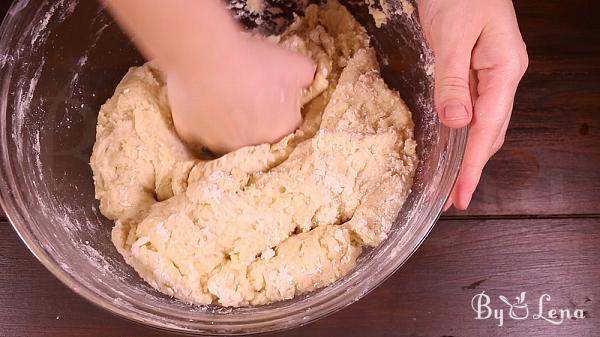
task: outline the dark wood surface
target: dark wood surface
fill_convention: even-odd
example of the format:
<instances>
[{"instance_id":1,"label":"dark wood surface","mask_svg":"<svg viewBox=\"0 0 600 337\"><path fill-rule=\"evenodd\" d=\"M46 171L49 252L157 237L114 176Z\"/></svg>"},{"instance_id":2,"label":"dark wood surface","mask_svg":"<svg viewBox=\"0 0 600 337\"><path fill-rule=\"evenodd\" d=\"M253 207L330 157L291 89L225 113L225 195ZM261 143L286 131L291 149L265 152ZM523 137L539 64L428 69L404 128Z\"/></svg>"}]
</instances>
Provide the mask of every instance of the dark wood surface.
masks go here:
<instances>
[{"instance_id":1,"label":"dark wood surface","mask_svg":"<svg viewBox=\"0 0 600 337\"><path fill-rule=\"evenodd\" d=\"M600 2L592 0L522 0L515 3L524 37L528 45L531 63L516 98L514 115L504 148L490 161L470 209L466 212L450 211L444 215L415 256L380 287L355 304L331 316L309 325L276 336L578 336L596 336L600 330L600 223ZM0 336L163 336L167 334L134 324L106 313L80 298L54 278L29 253L6 221L0 220ZM556 326L541 320L506 320L502 328L493 319L477 320L471 306L471 298L482 291L491 295L497 308L502 308L496 296L503 295L512 299L523 291L527 291L527 301L537 313L537 298L546 292L553 297L545 309L583 309L586 318L568 320Z\"/></svg>"},{"instance_id":2,"label":"dark wood surface","mask_svg":"<svg viewBox=\"0 0 600 337\"><path fill-rule=\"evenodd\" d=\"M364 298L338 313L307 326L273 336L547 336L591 336L600 324L596 316L600 311L600 271L597 267L600 243L600 218L579 219L479 220L441 220L420 249L404 266L382 285ZM57 281L26 250L7 223L1 223L0 267L4 272L0 277L0 311L2 336L165 336L164 333L145 328L115 317L91 305ZM474 295L484 290L491 295L515 296L525 290L534 303L543 292L552 295L551 307L556 308L581 308L587 317L581 320L568 320L558 327L542 321L506 321L502 328L497 327L494 320L475 320L470 302Z\"/></svg>"},{"instance_id":3,"label":"dark wood surface","mask_svg":"<svg viewBox=\"0 0 600 337\"><path fill-rule=\"evenodd\" d=\"M513 116L504 147L488 164L472 205L467 212L452 212L448 214L478 216L519 215L544 216L578 214L600 214L600 116L600 2L587 0L568 1L552 0L523 0L514 1L523 36L527 44L530 58L530 67L521 84L515 100Z\"/></svg>"}]
</instances>

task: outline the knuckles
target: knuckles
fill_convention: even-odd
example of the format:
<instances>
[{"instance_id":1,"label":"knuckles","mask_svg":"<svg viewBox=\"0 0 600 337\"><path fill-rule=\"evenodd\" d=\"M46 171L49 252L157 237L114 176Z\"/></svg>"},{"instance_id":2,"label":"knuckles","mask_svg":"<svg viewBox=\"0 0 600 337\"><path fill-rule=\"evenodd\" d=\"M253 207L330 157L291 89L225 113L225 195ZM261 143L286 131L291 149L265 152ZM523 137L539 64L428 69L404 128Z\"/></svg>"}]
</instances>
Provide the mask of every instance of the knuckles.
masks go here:
<instances>
[{"instance_id":1,"label":"knuckles","mask_svg":"<svg viewBox=\"0 0 600 337\"><path fill-rule=\"evenodd\" d=\"M519 60L520 70L523 75L527 70L529 66L529 56L527 50L526 44L522 40L521 44L521 48L519 50L519 57L518 55Z\"/></svg>"},{"instance_id":2,"label":"knuckles","mask_svg":"<svg viewBox=\"0 0 600 337\"><path fill-rule=\"evenodd\" d=\"M467 92L468 94L469 88L469 83L467 79L461 77L455 76L441 76L441 78L436 79L438 88L451 91L460 92Z\"/></svg>"},{"instance_id":3,"label":"knuckles","mask_svg":"<svg viewBox=\"0 0 600 337\"><path fill-rule=\"evenodd\" d=\"M525 43L521 40L516 47L511 50L506 61L506 67L508 71L514 75L518 76L519 79L524 75L527 70L529 66L529 58L527 50Z\"/></svg>"}]
</instances>

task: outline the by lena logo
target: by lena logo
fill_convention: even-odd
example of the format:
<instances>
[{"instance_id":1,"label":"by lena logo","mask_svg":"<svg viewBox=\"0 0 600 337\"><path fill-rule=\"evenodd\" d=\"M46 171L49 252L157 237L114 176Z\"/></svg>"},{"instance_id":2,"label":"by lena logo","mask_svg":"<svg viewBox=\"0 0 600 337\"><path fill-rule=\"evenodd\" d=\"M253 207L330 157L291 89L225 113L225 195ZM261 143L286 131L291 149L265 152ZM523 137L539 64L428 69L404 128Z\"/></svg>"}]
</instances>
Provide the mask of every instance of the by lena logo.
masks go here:
<instances>
[{"instance_id":1,"label":"by lena logo","mask_svg":"<svg viewBox=\"0 0 600 337\"><path fill-rule=\"evenodd\" d=\"M537 308L531 307L531 311L526 299L526 292L522 292L511 301L506 297L501 295L497 297L501 303L502 308L494 308L490 296L483 291L474 296L471 301L471 305L476 315L475 320L486 320L492 318L497 320L499 327L502 327L506 318L514 320L523 320L527 319L542 320L554 325L561 325L565 319L582 319L586 317L583 309L547 309L552 297L548 294L542 294L537 301Z\"/></svg>"}]
</instances>

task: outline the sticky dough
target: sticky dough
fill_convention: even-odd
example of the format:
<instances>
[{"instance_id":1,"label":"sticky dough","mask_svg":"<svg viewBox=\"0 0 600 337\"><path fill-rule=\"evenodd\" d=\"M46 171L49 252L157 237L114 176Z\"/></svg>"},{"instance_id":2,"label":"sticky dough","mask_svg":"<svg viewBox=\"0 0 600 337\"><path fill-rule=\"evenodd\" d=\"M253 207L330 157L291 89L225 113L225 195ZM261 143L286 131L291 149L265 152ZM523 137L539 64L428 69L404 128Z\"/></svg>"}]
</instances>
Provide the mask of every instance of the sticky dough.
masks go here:
<instances>
[{"instance_id":1,"label":"sticky dough","mask_svg":"<svg viewBox=\"0 0 600 337\"><path fill-rule=\"evenodd\" d=\"M99 112L96 141L91 161L101 213L116 222L111 237L119 252L150 285L164 293L192 303L231 306L259 305L282 300L329 285L352 270L364 246L376 246L384 240L400 208L410 191L417 162L411 114L397 92L389 89L381 78L374 52L369 46L366 33L344 7L333 1L321 7L309 6L306 15L281 36L270 39L311 56L318 65L315 82L305 95L304 122L299 129L276 144L245 147L212 161L200 160L189 151L175 133L165 87L159 72L148 65L131 69Z\"/></svg>"}]
</instances>

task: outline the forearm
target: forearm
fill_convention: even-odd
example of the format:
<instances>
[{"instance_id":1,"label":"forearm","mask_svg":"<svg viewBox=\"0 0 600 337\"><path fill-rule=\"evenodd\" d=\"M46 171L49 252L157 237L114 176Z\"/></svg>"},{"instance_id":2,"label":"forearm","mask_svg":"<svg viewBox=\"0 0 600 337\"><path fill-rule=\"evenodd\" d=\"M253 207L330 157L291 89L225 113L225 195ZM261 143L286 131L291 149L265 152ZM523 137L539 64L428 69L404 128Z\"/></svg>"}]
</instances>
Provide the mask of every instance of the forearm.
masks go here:
<instances>
[{"instance_id":1,"label":"forearm","mask_svg":"<svg viewBox=\"0 0 600 337\"><path fill-rule=\"evenodd\" d=\"M133 37L136 44L147 59L156 59L160 66L166 70L174 68L183 69L193 69L189 66L198 66L199 62L210 64L217 61L225 54L231 52L231 47L236 44L239 28L227 11L220 0L101 0L124 29Z\"/></svg>"}]
</instances>

